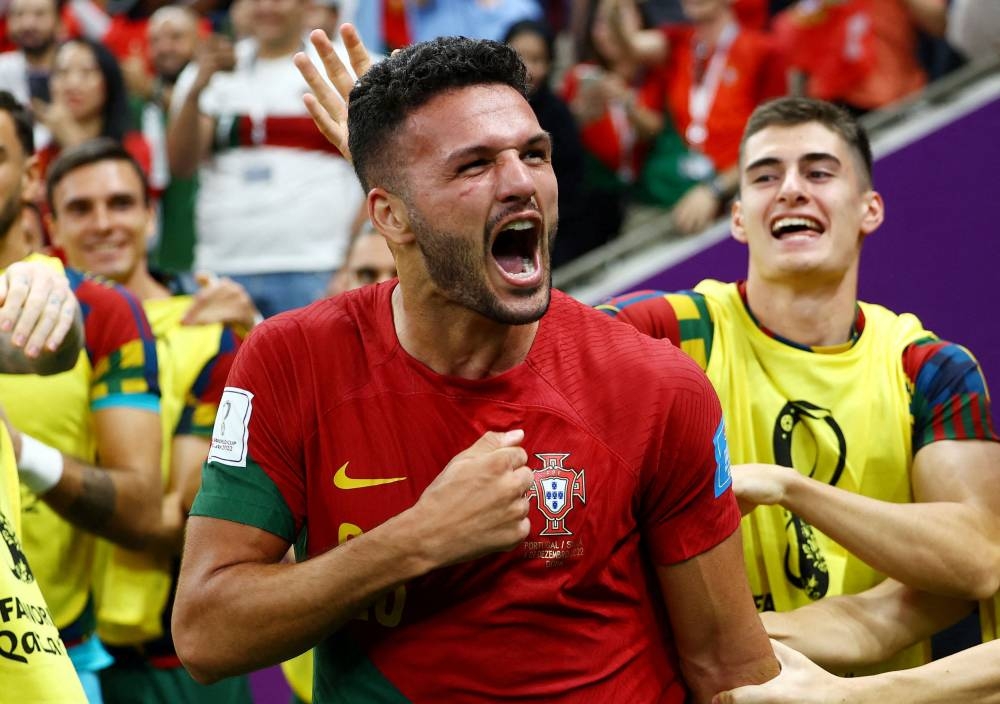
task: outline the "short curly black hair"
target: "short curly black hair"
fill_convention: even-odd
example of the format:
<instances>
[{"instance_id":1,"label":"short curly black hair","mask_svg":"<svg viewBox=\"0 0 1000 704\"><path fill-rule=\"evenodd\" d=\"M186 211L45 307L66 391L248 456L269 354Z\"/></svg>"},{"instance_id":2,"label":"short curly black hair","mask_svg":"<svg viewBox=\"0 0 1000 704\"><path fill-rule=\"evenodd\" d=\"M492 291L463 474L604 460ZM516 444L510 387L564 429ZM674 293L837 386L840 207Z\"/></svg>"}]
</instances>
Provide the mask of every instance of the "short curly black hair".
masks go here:
<instances>
[{"instance_id":1,"label":"short curly black hair","mask_svg":"<svg viewBox=\"0 0 1000 704\"><path fill-rule=\"evenodd\" d=\"M348 115L349 147L357 175L366 192L376 185L399 189L400 185L393 178L393 159L398 157L394 136L397 129L413 111L443 92L463 87L497 84L510 86L523 96L527 97L527 76L525 67L514 50L499 42L458 37L443 37L409 46L376 63L360 78L350 94Z\"/></svg>"}]
</instances>

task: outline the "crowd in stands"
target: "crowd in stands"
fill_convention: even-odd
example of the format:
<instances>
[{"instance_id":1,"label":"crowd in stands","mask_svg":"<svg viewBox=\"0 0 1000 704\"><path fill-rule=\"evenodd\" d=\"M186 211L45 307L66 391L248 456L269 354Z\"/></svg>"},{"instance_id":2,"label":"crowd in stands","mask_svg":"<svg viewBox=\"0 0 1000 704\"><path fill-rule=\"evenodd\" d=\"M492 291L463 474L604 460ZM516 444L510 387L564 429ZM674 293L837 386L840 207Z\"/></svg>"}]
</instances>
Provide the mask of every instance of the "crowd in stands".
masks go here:
<instances>
[{"instance_id":1,"label":"crowd in stands","mask_svg":"<svg viewBox=\"0 0 1000 704\"><path fill-rule=\"evenodd\" d=\"M42 172L61 149L101 135L119 140L146 170L159 211L149 250L152 266L193 286L192 272L203 268L239 279L266 315L315 299L339 266L363 219L360 194L346 165L314 131L299 98L304 89L288 58L303 47L305 30L320 27L333 37L339 21L354 21L367 45L380 53L435 36L454 34L510 42L530 65L533 107L556 143L555 156L561 191L562 232L553 259L557 267L616 237L627 224L626 214L650 205L677 236L700 232L722 212L736 190L735 163L740 132L750 111L767 98L792 92L835 101L858 114L886 107L919 91L928 81L972 58L997 51L989 3L935 0L511 0L485 2L406 0L235 0L176 5L153 0L113 3L101 0L9 0L0 47L0 87L32 107ZM331 185L325 193L307 186L320 179Z\"/></svg>"},{"instance_id":2,"label":"crowd in stands","mask_svg":"<svg viewBox=\"0 0 1000 704\"><path fill-rule=\"evenodd\" d=\"M10 194L1 192L0 229L23 246L3 264L26 258L62 269L56 261L113 279L142 303L145 317L99 285L71 279L85 308L87 367L69 393L54 385L37 397L63 409L67 426L87 426L90 433L61 440L25 406L10 415L15 424L57 450L113 471L112 499L141 493L138 463L192 475L205 454L225 373L249 329L261 319L395 274L391 258L380 237L372 237L363 193L350 163L316 128L302 98L310 90L291 58L302 51L318 66L322 63L306 33L323 29L347 64L347 52L336 29L344 20L354 23L375 60L412 43L450 34L505 42L519 54L529 71L529 104L553 142L560 224L551 264L562 266L618 237L636 212L644 210L668 221L671 237L694 236L724 213L737 192L740 138L753 109L775 96L798 94L830 100L857 115L889 107L966 62L1000 54L1000 16L996 3L961 0L200 0L184 4L144 0L7 0L0 37L0 112L14 116L23 104L34 121L29 136L18 135L25 181L16 193L28 206L17 228L3 219ZM96 627L120 662L149 655L165 668L181 669L170 643L169 614L181 529L198 480L162 486L162 511L146 499L127 515L110 512L99 527L71 514L72 497L30 507L45 520L25 527L26 547L41 550L55 524L65 534L60 550L32 563L43 592L56 582L76 581L46 600L79 672L92 674L108 665L107 653L85 645ZM141 605L144 631L115 630L116 606L90 598L82 584L95 569L98 591L118 589L115 568L165 572L154 606ZM106 251L86 238L83 217L104 217L126 234ZM248 686L243 678L203 692L201 701L248 701ZM134 437L162 435L162 444L145 448L160 459L133 456ZM27 380L1 381L4 393L36 394ZM128 691L131 681L104 674L106 691ZM157 550L147 563L128 548L152 543ZM163 513L163 526L141 524L139 513ZM96 676L82 680L90 700L101 685ZM160 354L160 371L144 356L151 348ZM138 647L154 632L155 653ZM60 474L89 470L60 462ZM177 692L201 691L187 678ZM158 393L161 417L148 414ZM0 171L12 149L4 142ZM176 332L189 323L199 336Z\"/></svg>"}]
</instances>

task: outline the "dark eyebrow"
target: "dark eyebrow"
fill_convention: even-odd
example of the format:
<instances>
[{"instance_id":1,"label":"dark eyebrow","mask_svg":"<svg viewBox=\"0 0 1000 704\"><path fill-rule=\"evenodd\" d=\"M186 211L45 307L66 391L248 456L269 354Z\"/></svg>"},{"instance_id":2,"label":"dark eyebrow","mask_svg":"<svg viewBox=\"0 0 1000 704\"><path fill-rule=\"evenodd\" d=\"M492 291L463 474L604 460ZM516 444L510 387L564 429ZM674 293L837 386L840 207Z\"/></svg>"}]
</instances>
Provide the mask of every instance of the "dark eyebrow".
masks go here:
<instances>
[{"instance_id":1,"label":"dark eyebrow","mask_svg":"<svg viewBox=\"0 0 1000 704\"><path fill-rule=\"evenodd\" d=\"M472 157L480 156L494 152L495 148L485 144L477 144L467 147L461 148L449 154L445 161L450 162L460 162ZM536 134L529 138L523 145L528 148L540 146L545 146L550 147L552 142L550 135L544 131Z\"/></svg>"},{"instance_id":2,"label":"dark eyebrow","mask_svg":"<svg viewBox=\"0 0 1000 704\"><path fill-rule=\"evenodd\" d=\"M812 164L817 162L828 161L835 163L839 166L841 163L839 159L832 154L823 152L811 152L801 156L798 161L801 163ZM775 157L763 157L747 165L745 169L748 172L757 169L770 166L776 166L782 164L781 160Z\"/></svg>"},{"instance_id":3,"label":"dark eyebrow","mask_svg":"<svg viewBox=\"0 0 1000 704\"><path fill-rule=\"evenodd\" d=\"M749 172L756 169L768 166L774 166L778 165L782 162L774 157L766 157L755 160L745 167L745 171Z\"/></svg>"},{"instance_id":4,"label":"dark eyebrow","mask_svg":"<svg viewBox=\"0 0 1000 704\"><path fill-rule=\"evenodd\" d=\"M807 153L800 158L800 162L808 164L813 164L817 162L829 161L834 163L839 166L841 165L840 160L832 154L821 152L816 152L812 153Z\"/></svg>"}]
</instances>

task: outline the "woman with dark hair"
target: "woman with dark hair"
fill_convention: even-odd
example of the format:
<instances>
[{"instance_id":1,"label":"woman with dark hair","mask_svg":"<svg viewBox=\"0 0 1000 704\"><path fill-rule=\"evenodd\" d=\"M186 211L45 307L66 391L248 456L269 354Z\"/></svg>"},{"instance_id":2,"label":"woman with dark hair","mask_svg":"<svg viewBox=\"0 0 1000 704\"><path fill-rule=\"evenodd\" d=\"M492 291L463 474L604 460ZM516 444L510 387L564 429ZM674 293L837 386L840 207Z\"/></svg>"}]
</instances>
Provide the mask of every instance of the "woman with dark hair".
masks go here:
<instances>
[{"instance_id":1,"label":"woman with dark hair","mask_svg":"<svg viewBox=\"0 0 1000 704\"><path fill-rule=\"evenodd\" d=\"M38 153L43 176L51 162L63 148L73 147L95 137L109 137L118 141L136 158L144 170L148 171L150 160L149 146L139 132L131 129L126 90L121 69L116 59L103 45L86 38L75 38L65 42L57 49L50 78L51 104L35 104L36 117L52 132L52 142Z\"/></svg>"},{"instance_id":2,"label":"woman with dark hair","mask_svg":"<svg viewBox=\"0 0 1000 704\"><path fill-rule=\"evenodd\" d=\"M581 194L583 171L583 148L574 117L567 106L550 88L549 81L554 55L554 36L546 24L532 20L524 20L511 25L504 38L504 42L516 51L527 68L529 81L529 102L541 127L550 134L553 142L553 165L559 188L560 235L556 240L552 256L552 265L556 267L577 256L587 249L581 237Z\"/></svg>"}]
</instances>

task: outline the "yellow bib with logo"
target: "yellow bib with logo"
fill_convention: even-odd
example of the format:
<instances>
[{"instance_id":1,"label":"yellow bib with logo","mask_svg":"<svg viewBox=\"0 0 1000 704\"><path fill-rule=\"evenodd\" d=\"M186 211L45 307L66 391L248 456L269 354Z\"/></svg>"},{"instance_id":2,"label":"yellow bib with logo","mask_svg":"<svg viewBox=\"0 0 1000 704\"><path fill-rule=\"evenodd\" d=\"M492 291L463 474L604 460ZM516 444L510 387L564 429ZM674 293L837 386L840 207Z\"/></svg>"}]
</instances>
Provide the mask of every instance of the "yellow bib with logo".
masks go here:
<instances>
[{"instance_id":1,"label":"yellow bib with logo","mask_svg":"<svg viewBox=\"0 0 1000 704\"><path fill-rule=\"evenodd\" d=\"M118 646L137 645L161 636L163 632L161 619L168 600L172 581L171 558L146 552L129 550L105 541L99 541L94 584L99 636L107 643ZM189 295L143 301L143 306L157 344L158 370L161 393L161 432L162 438L161 471L164 487L169 483L172 440L189 395L202 369L218 353L222 324L182 326L181 320L193 301Z\"/></svg>"},{"instance_id":2,"label":"yellow bib with logo","mask_svg":"<svg viewBox=\"0 0 1000 704\"><path fill-rule=\"evenodd\" d=\"M714 337L707 373L722 401L732 463L767 463L795 467L801 474L837 487L877 499L900 503L911 502L912 437L909 383L902 366L902 352L909 343L930 335L913 315L897 315L879 306L861 303L866 328L854 346L831 354L798 349L773 338L761 331L747 311L735 285L705 280L694 289L705 296L714 325ZM787 611L828 596L861 592L885 578L818 530L780 506L760 506L742 520L744 553L750 584L759 610ZM859 674L913 666L928 661L929 648L926 642L903 652L888 662Z\"/></svg>"},{"instance_id":3,"label":"yellow bib with logo","mask_svg":"<svg viewBox=\"0 0 1000 704\"><path fill-rule=\"evenodd\" d=\"M0 423L0 532L7 549L0 547L0 679L2 701L44 704L85 704L86 699L77 676L49 612L20 543L20 492L17 469L11 442L5 424Z\"/></svg>"},{"instance_id":4,"label":"yellow bib with logo","mask_svg":"<svg viewBox=\"0 0 1000 704\"><path fill-rule=\"evenodd\" d=\"M96 461L96 440L91 414L91 382L94 372L85 351L81 351L77 364L72 370L42 378L28 374L18 375L0 374L0 398L13 426L52 447L88 463ZM91 534L75 528L26 488L22 488L21 506L25 517L22 539L38 583L50 607L54 622L61 628L68 626L83 612L88 600L95 538ZM25 260L41 262L63 271L58 259L33 254Z\"/></svg>"}]
</instances>

